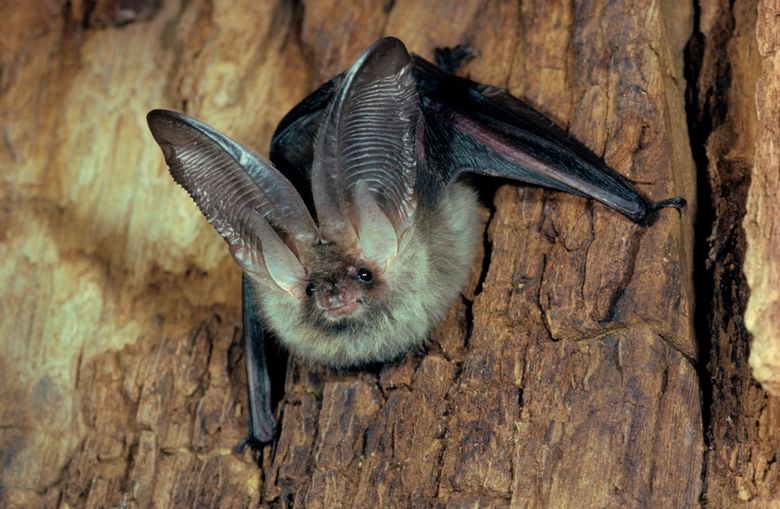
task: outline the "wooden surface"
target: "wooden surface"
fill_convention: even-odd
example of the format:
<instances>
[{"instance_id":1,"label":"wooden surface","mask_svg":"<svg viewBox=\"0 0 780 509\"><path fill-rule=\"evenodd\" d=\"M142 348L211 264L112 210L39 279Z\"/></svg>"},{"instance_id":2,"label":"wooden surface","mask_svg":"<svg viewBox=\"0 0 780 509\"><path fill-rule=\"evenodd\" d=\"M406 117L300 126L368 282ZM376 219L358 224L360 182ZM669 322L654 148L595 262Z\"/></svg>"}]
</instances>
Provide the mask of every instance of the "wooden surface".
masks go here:
<instances>
[{"instance_id":1,"label":"wooden surface","mask_svg":"<svg viewBox=\"0 0 780 509\"><path fill-rule=\"evenodd\" d=\"M691 60L701 59L689 120L695 127L692 133L694 149L702 169L702 193L697 267L699 323L703 347L710 354L701 358L704 366L702 386L705 397L708 447L704 500L714 507L772 507L780 503L778 482L780 474L775 458L780 447L780 402L760 387L752 377L747 357L759 355L757 335L751 347L745 311L749 296L756 297L755 288L748 287L743 267L748 279L762 273L760 280L771 277L769 266L755 267L751 276L746 246L756 231L750 232L748 188L753 194L758 170L762 163L759 154L772 145L760 140L770 131L759 124L762 95L756 83L778 79L767 73L757 34L775 25L765 6L753 1L701 2L699 33L690 46Z\"/></svg>"},{"instance_id":2,"label":"wooden surface","mask_svg":"<svg viewBox=\"0 0 780 509\"><path fill-rule=\"evenodd\" d=\"M0 165L0 500L2 507L248 507L691 507L703 502L726 508L735 500L778 503L772 483L776 403L748 380L740 386L774 415L719 403L700 380L709 353L740 336L724 332L699 352L694 336L694 234L697 186L686 119L684 54L692 29L711 35L717 20L737 19L745 38L733 38L734 53L711 51L711 58L733 60L734 121L750 123L756 68L772 55L769 42L743 59L754 25L767 41L768 15L750 17L750 5L737 2L732 10L681 5L677 2L529 1L397 2L135 2L70 2L0 3ZM506 185L487 195L485 242L464 295L432 338L430 348L398 364L367 372L333 373L291 363L285 375L279 442L262 450L262 468L230 451L245 431L246 416L239 315L239 272L221 241L170 177L145 124L144 113L155 106L184 110L264 153L278 119L318 83L347 67L366 46L382 35L397 35L416 53L430 58L433 48L469 42L479 53L461 72L479 81L506 87L557 120L655 199L682 193L691 203L683 215L666 209L652 228L637 227L610 210L575 197ZM747 172L753 133L734 128ZM761 433L730 434L759 415ZM723 362L720 381L746 369ZM713 140L706 148L713 157L725 151Z\"/></svg>"},{"instance_id":3,"label":"wooden surface","mask_svg":"<svg viewBox=\"0 0 780 509\"><path fill-rule=\"evenodd\" d=\"M761 73L757 83L756 102L758 133L755 146L755 161L744 223L748 247L745 263L745 271L751 290L751 295L745 315L746 324L753 336L753 349L750 360L754 375L770 393L780 397L780 204L777 199L780 189L778 170L780 155L780 105L780 27L777 22L780 12L780 6L775 2L761 1L758 8L757 31L757 49Z\"/></svg>"}]
</instances>

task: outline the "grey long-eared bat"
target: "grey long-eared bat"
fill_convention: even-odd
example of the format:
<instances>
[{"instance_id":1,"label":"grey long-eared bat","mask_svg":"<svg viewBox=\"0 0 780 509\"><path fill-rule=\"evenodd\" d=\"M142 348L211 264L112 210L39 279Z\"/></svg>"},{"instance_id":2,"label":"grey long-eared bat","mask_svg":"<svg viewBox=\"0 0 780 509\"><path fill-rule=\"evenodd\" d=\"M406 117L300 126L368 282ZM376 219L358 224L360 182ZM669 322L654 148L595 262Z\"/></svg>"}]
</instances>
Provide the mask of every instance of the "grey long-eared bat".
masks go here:
<instances>
[{"instance_id":1,"label":"grey long-eared bat","mask_svg":"<svg viewBox=\"0 0 780 509\"><path fill-rule=\"evenodd\" d=\"M469 271L479 233L475 192L460 177L465 174L487 175L593 198L637 223L649 225L661 207L684 207L682 197L650 202L638 193L632 184L550 120L504 90L460 78L409 52L400 40L386 37L371 45L346 72L331 79L293 108L281 121L271 141L270 162L212 128L181 113L154 109L147 117L152 134L161 147L174 180L187 190L203 214L228 244L231 253L243 271L243 307L250 418L248 444L255 445L272 440L275 430L264 350L264 329L270 329L281 344L299 359L338 368L392 360L422 344L459 293Z\"/></svg>"}]
</instances>

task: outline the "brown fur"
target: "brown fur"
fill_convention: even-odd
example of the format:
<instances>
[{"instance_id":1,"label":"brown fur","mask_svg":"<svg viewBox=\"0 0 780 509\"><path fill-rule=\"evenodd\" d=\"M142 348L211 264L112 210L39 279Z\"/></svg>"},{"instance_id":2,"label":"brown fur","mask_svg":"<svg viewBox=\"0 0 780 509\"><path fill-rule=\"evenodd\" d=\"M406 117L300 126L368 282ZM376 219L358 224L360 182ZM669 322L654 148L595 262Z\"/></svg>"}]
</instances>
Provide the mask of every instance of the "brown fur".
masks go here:
<instances>
[{"instance_id":1,"label":"brown fur","mask_svg":"<svg viewBox=\"0 0 780 509\"><path fill-rule=\"evenodd\" d=\"M436 205L418 204L416 221L396 257L388 262L386 271L333 244L318 246L304 282L291 292L284 292L274 285L261 281L256 282L256 295L265 320L282 344L297 356L311 362L336 367L347 367L369 362L389 360L423 343L431 329L438 323L462 288L472 260L478 233L475 194L466 184L456 183L449 186ZM366 266L375 276L371 285L358 285L357 291L365 302L357 312L345 319L334 320L326 316L306 294L305 289L310 282L318 283L327 280L341 284L355 285L354 273L361 266Z\"/></svg>"}]
</instances>

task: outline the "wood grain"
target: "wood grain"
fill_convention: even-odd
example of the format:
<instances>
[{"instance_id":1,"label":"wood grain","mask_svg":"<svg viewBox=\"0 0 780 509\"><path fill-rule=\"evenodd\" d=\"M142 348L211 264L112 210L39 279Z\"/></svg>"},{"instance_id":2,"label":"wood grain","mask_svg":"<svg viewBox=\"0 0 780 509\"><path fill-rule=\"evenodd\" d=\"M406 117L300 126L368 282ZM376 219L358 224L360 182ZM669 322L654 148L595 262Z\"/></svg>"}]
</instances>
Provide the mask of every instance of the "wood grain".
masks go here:
<instances>
[{"instance_id":1,"label":"wood grain","mask_svg":"<svg viewBox=\"0 0 780 509\"><path fill-rule=\"evenodd\" d=\"M0 163L0 287L3 319L0 323L0 501L7 507L248 507L692 507L701 498L704 436L693 324L693 220L696 211L695 174L686 126L683 51L692 29L693 8L672 2L536 1L396 2L271 2L145 1L68 2L3 3L0 62ZM184 110L265 154L273 128L286 111L324 79L346 68L369 43L384 35L398 35L414 52L430 58L435 47L471 43L478 54L461 72L477 80L506 87L557 120L655 200L682 193L690 202L686 213L664 210L655 226L642 229L596 203L537 189L485 185L485 240L468 286L424 351L374 371L336 373L289 362L278 410L281 425L278 443L262 450L262 467L230 450L243 434L246 420L239 328L239 274L223 244L168 174L143 118L155 106Z\"/></svg>"}]
</instances>

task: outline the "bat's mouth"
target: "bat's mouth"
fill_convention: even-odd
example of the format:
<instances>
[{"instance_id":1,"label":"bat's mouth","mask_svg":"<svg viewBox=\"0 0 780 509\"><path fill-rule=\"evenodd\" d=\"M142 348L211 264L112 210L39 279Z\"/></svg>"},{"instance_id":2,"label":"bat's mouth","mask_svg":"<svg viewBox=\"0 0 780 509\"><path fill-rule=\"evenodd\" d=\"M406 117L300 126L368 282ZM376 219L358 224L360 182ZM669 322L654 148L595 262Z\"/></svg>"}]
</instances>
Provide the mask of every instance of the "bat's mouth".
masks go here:
<instances>
[{"instance_id":1,"label":"bat's mouth","mask_svg":"<svg viewBox=\"0 0 780 509\"><path fill-rule=\"evenodd\" d=\"M353 300L353 301L343 303L342 305L333 306L323 309L323 315L327 318L334 320L340 320L346 317L349 317L354 315L360 306L358 302Z\"/></svg>"}]
</instances>

